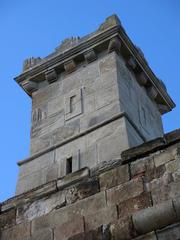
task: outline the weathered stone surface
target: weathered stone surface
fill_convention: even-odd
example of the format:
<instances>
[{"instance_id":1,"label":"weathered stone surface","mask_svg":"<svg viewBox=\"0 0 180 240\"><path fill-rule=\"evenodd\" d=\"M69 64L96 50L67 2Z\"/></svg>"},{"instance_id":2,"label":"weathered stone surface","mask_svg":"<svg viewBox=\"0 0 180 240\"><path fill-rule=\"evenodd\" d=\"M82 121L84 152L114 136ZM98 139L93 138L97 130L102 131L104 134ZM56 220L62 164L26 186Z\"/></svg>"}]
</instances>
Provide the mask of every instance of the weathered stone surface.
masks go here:
<instances>
[{"instance_id":1,"label":"weathered stone surface","mask_svg":"<svg viewBox=\"0 0 180 240\"><path fill-rule=\"evenodd\" d=\"M150 232L152 233L149 233L145 235L135 238L134 240L157 240L157 237L155 232Z\"/></svg>"},{"instance_id":2,"label":"weathered stone surface","mask_svg":"<svg viewBox=\"0 0 180 240\"><path fill-rule=\"evenodd\" d=\"M117 204L129 199L135 197L139 195L144 192L143 182L141 178L139 179L135 179L128 182L112 188L108 190L107 191L107 203L108 205Z\"/></svg>"},{"instance_id":3,"label":"weathered stone surface","mask_svg":"<svg viewBox=\"0 0 180 240\"><path fill-rule=\"evenodd\" d=\"M137 160L131 163L130 167L131 175L132 177L140 175L144 175L149 173L150 169L154 169L154 164L153 157L145 157L147 158L143 158L139 160ZM147 171L148 173L145 172Z\"/></svg>"},{"instance_id":4,"label":"weathered stone surface","mask_svg":"<svg viewBox=\"0 0 180 240\"><path fill-rule=\"evenodd\" d=\"M95 194L99 192L100 191L99 187L99 183L97 179L90 179L90 180L74 185L76 186L70 187L70 188L66 190L66 202L67 204L71 204L77 201L85 198Z\"/></svg>"},{"instance_id":5,"label":"weathered stone surface","mask_svg":"<svg viewBox=\"0 0 180 240\"><path fill-rule=\"evenodd\" d=\"M49 213L53 211L66 205L66 202L65 193L60 191L54 194L38 200L36 200L33 202L31 203L30 201L29 203L18 207L17 210L17 215L16 222L19 223L20 223L24 221L30 221L34 219Z\"/></svg>"},{"instance_id":6,"label":"weathered stone surface","mask_svg":"<svg viewBox=\"0 0 180 240\"><path fill-rule=\"evenodd\" d=\"M117 220L117 207L115 206L110 206L112 207L107 207L90 215L85 216L85 230L87 231L91 231L89 230L95 229L102 225L107 225Z\"/></svg>"},{"instance_id":7,"label":"weathered stone surface","mask_svg":"<svg viewBox=\"0 0 180 240\"><path fill-rule=\"evenodd\" d=\"M32 235L32 237L28 240L51 240L55 239L53 237L53 230L49 228L45 229L39 231Z\"/></svg>"},{"instance_id":8,"label":"weathered stone surface","mask_svg":"<svg viewBox=\"0 0 180 240\"><path fill-rule=\"evenodd\" d=\"M66 240L73 236L74 235L84 232L84 221L83 217L76 217L76 218L71 220L71 221L63 223L64 224L55 227L54 232L54 239L57 240Z\"/></svg>"},{"instance_id":9,"label":"weathered stone surface","mask_svg":"<svg viewBox=\"0 0 180 240\"><path fill-rule=\"evenodd\" d=\"M84 168L80 170L73 173L67 175L63 178L57 181L57 187L60 189L69 185L70 184L75 183L81 180L89 177L89 170L88 168Z\"/></svg>"},{"instance_id":10,"label":"weathered stone surface","mask_svg":"<svg viewBox=\"0 0 180 240\"><path fill-rule=\"evenodd\" d=\"M164 173L163 177L162 177L158 179L154 179L149 185L149 191L151 191L152 199L154 204L160 203L169 199L179 197L180 195L180 190L179 185L180 183L178 182L173 182L173 179L171 174Z\"/></svg>"},{"instance_id":11,"label":"weathered stone surface","mask_svg":"<svg viewBox=\"0 0 180 240\"><path fill-rule=\"evenodd\" d=\"M173 223L177 220L176 213L173 206L172 201L168 201L157 205L156 205L152 207L141 210L138 212L134 213L132 219L133 219L133 223L136 230L139 234L142 234L150 232L150 231L158 229L166 226Z\"/></svg>"},{"instance_id":12,"label":"weathered stone surface","mask_svg":"<svg viewBox=\"0 0 180 240\"><path fill-rule=\"evenodd\" d=\"M142 194L136 197L128 199L123 202L119 204L118 205L118 209L119 219L124 218L128 216L130 216L136 212L142 209L148 208L148 207L152 206L151 199L151 197L149 193L142 193Z\"/></svg>"},{"instance_id":13,"label":"weathered stone surface","mask_svg":"<svg viewBox=\"0 0 180 240\"><path fill-rule=\"evenodd\" d=\"M135 234L133 229L133 225L130 218L124 218L126 219L122 219L118 220L110 225L110 230L112 238L112 239L117 240L129 240L133 238L134 236L135 238Z\"/></svg>"},{"instance_id":14,"label":"weathered stone surface","mask_svg":"<svg viewBox=\"0 0 180 240\"><path fill-rule=\"evenodd\" d=\"M153 140L143 144L140 146L132 148L123 152L121 156L122 156L123 161L126 162L131 160L136 159L141 156L146 155L151 152L154 151L159 148L163 146L164 144L164 140L162 138L158 138L158 139Z\"/></svg>"},{"instance_id":15,"label":"weathered stone surface","mask_svg":"<svg viewBox=\"0 0 180 240\"><path fill-rule=\"evenodd\" d=\"M174 157L170 152L166 151L164 152L154 156L154 162L156 167L157 167L166 163L174 159Z\"/></svg>"},{"instance_id":16,"label":"weathered stone surface","mask_svg":"<svg viewBox=\"0 0 180 240\"><path fill-rule=\"evenodd\" d=\"M179 240L180 234L180 224L178 223L173 225L172 225L163 229L159 231L157 231L157 234L158 240Z\"/></svg>"},{"instance_id":17,"label":"weathered stone surface","mask_svg":"<svg viewBox=\"0 0 180 240\"><path fill-rule=\"evenodd\" d=\"M109 232L109 227L108 225L104 225L94 230L89 231L84 233L78 234L74 236L69 238L68 240L111 240L110 231Z\"/></svg>"},{"instance_id":18,"label":"weathered stone surface","mask_svg":"<svg viewBox=\"0 0 180 240\"><path fill-rule=\"evenodd\" d=\"M71 73L71 72L75 71L76 65L74 60L71 60L67 62L64 64L64 67L67 73Z\"/></svg>"},{"instance_id":19,"label":"weathered stone surface","mask_svg":"<svg viewBox=\"0 0 180 240\"><path fill-rule=\"evenodd\" d=\"M1 240L17 240L24 239L30 237L30 223L27 223L23 222L25 223L21 224L15 226L11 228L5 229L7 230L2 231L1 236Z\"/></svg>"},{"instance_id":20,"label":"weathered stone surface","mask_svg":"<svg viewBox=\"0 0 180 240\"><path fill-rule=\"evenodd\" d=\"M77 216L83 216L88 215L94 213L98 212L97 211L106 207L106 199L105 192L101 192L94 195L84 199L66 207L64 207L51 213L41 217L37 218L32 221L32 232L34 232L38 230L39 229L50 227L54 227L58 225L62 224L68 221L69 221Z\"/></svg>"},{"instance_id":21,"label":"weathered stone surface","mask_svg":"<svg viewBox=\"0 0 180 240\"><path fill-rule=\"evenodd\" d=\"M171 161L170 162L166 164L166 169L167 171L172 173L177 171L180 170L180 160L178 159Z\"/></svg>"},{"instance_id":22,"label":"weathered stone surface","mask_svg":"<svg viewBox=\"0 0 180 240\"><path fill-rule=\"evenodd\" d=\"M11 209L7 211L2 213L1 211L0 214L0 229L11 226L14 224L15 224L16 220L16 209Z\"/></svg>"},{"instance_id":23,"label":"weathered stone surface","mask_svg":"<svg viewBox=\"0 0 180 240\"><path fill-rule=\"evenodd\" d=\"M110 188L121 184L128 181L129 179L129 167L127 164L119 167L117 167L104 173L99 176L100 186L101 190L105 190Z\"/></svg>"}]
</instances>

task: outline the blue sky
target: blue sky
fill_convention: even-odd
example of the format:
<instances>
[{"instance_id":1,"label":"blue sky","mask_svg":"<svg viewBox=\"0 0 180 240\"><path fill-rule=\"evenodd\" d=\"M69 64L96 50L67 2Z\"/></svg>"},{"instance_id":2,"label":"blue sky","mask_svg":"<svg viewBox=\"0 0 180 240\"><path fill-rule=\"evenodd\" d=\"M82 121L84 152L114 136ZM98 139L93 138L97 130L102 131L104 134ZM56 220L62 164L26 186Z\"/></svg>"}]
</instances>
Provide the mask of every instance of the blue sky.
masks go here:
<instances>
[{"instance_id":1,"label":"blue sky","mask_svg":"<svg viewBox=\"0 0 180 240\"><path fill-rule=\"evenodd\" d=\"M93 0L89 1L81 0L33 0L29 1L17 0L0 0L0 82L1 86L0 103L1 114L0 121L1 135L0 142L1 158L0 189L0 202L14 195L15 187L17 179L18 169L16 162L29 156L30 122L31 116L31 100L12 79L20 73L21 73L23 60L31 56L37 57L38 56L43 57L52 52L55 48L64 38L72 36L83 36L95 30L102 21L108 16L115 13L119 16L124 27L127 33L136 45L142 49L150 65L159 78L165 82L169 93L178 106L170 113L166 114L163 118L165 133L180 127L179 121L180 111L180 96L179 91L180 87L179 78L180 63L179 59L180 53L180 0Z\"/></svg>"}]
</instances>

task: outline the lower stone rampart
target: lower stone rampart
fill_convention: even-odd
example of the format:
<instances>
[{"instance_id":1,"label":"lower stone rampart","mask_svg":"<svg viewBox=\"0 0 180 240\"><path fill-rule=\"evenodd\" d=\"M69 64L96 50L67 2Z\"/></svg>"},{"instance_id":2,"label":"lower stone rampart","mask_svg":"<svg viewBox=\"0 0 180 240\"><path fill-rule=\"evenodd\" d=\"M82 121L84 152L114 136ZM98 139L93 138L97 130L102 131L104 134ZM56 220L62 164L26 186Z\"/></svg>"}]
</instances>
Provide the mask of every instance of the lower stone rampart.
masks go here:
<instances>
[{"instance_id":1,"label":"lower stone rampart","mask_svg":"<svg viewBox=\"0 0 180 240\"><path fill-rule=\"evenodd\" d=\"M121 158L102 163L95 168L91 169L85 168L25 193L7 200L1 204L0 220L1 234L0 240L97 240L127 240L131 239L142 240L176 240L180 239L180 130L164 135L164 138L157 139L128 150L122 153Z\"/></svg>"}]
</instances>

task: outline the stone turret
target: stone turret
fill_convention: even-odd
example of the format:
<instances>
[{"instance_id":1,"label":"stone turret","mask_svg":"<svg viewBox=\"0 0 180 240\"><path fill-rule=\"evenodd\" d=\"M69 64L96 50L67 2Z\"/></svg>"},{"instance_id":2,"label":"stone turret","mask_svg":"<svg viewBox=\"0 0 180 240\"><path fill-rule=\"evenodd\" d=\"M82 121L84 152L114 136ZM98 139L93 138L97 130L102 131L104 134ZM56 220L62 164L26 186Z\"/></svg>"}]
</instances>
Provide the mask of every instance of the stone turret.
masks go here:
<instances>
[{"instance_id":1,"label":"stone turret","mask_svg":"<svg viewBox=\"0 0 180 240\"><path fill-rule=\"evenodd\" d=\"M126 240L179 240L180 228L180 129L164 135L162 124L161 115L171 110L175 105L169 96L163 82L156 77L148 65L141 50L132 43L126 34L117 16L112 15L95 32L82 38L72 37L65 40L56 49L54 53L44 59L34 58L25 61L24 71L16 80L32 99L31 154L29 158L19 162L20 172L15 196L0 204L0 240Z\"/></svg>"},{"instance_id":2,"label":"stone turret","mask_svg":"<svg viewBox=\"0 0 180 240\"><path fill-rule=\"evenodd\" d=\"M99 163L118 158L122 151L159 137L163 137L163 129L161 115L169 111L175 106L162 83L154 74L148 65L140 49L133 45L124 30L117 16L113 15L107 19L96 31L82 38L74 37L65 40L56 48L55 52L45 58L33 58L25 61L23 73L14 79L21 86L32 99L31 153L29 158L19 162L20 171L16 194L19 194L50 181L64 176L69 173L74 172L84 167L92 168Z\"/></svg>"}]
</instances>

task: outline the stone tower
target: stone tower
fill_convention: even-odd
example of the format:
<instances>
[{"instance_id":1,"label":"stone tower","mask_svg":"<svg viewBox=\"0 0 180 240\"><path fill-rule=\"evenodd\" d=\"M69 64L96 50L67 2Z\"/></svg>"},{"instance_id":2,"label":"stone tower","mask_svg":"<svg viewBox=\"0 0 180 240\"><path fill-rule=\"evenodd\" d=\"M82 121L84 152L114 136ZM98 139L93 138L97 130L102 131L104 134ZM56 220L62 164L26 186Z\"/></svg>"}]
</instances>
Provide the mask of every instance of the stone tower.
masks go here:
<instances>
[{"instance_id":1,"label":"stone tower","mask_svg":"<svg viewBox=\"0 0 180 240\"><path fill-rule=\"evenodd\" d=\"M82 38L77 37L64 40L54 52L45 58L32 58L25 61L22 74L14 79L32 99L31 155L28 159L18 162L20 170L16 193L19 194L61 177L85 167L91 168L100 163L119 158L122 151L141 144L147 141L163 136L163 129L161 115L171 110L174 104L167 92L164 84L154 74L148 65L141 50L134 45L125 32L117 16L113 15L107 19L96 31Z\"/></svg>"},{"instance_id":2,"label":"stone tower","mask_svg":"<svg viewBox=\"0 0 180 240\"><path fill-rule=\"evenodd\" d=\"M67 39L56 49L54 53L43 59L37 58L32 58L25 61L23 73L16 78L17 82L32 99L31 156L27 159L19 162L20 172L15 196L0 204L0 240L167 240L180 240L180 129L164 135L162 124L161 115L171 110L175 105L169 96L163 83L153 73L140 50L134 46L126 34L118 18L114 15L107 19L95 32L82 38L73 38Z\"/></svg>"}]
</instances>

